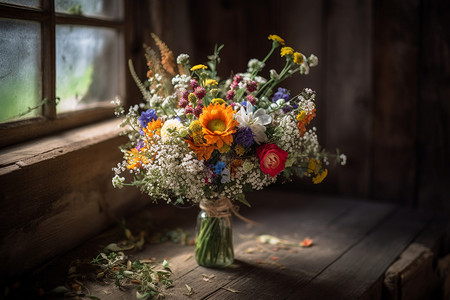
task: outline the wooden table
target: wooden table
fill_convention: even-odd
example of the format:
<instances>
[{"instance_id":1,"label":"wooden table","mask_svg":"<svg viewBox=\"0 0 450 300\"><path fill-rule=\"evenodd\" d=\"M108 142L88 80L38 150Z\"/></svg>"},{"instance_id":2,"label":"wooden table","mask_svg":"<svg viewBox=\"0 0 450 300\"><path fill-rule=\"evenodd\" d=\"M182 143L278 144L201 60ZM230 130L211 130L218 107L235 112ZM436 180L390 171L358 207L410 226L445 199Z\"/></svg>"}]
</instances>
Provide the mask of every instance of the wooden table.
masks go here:
<instances>
[{"instance_id":1,"label":"wooden table","mask_svg":"<svg viewBox=\"0 0 450 300\"><path fill-rule=\"evenodd\" d=\"M322 196L311 196L287 193L261 191L248 196L249 200L252 204L253 209L241 209L241 214L261 224L257 226L250 226L234 217L235 264L225 269L212 269L198 266L192 255L194 250L194 246L183 246L169 242L150 246L135 256L142 258L154 257L160 260L167 258L171 265L174 276L174 287L167 290L167 299L188 299L186 284L195 291L189 298L196 299L380 299L382 295L384 273L411 243L421 243L433 248L443 232L433 227L436 220L432 216L407 209L401 209L392 205ZM135 297L135 290L122 292L113 286L104 286L97 284L90 284L91 293L101 298L114 299L126 299ZM312 248L292 247L285 249L273 245L258 243L257 237L265 234L275 236L279 238L297 243L308 237L313 240ZM186 229L193 231L194 220Z\"/></svg>"},{"instance_id":2,"label":"wooden table","mask_svg":"<svg viewBox=\"0 0 450 300\"><path fill-rule=\"evenodd\" d=\"M241 207L241 214L259 223L258 227L252 226L234 217L233 224L235 263L226 269L212 269L198 266L193 256L194 246L185 246L171 242L147 245L143 250L126 253L130 260L154 258L158 261L168 260L172 269L174 282L173 287L166 290L166 299L368 299L414 299L406 295L413 290L416 297L435 290L437 281L432 269L445 228L440 221L432 215L387 204L325 196L295 194L278 190L258 191L247 196L252 208ZM57 266L65 272L59 278L60 282L54 282L55 286L63 283L70 262L83 256L93 257L108 243L120 241L115 229L108 234L92 240L73 252L59 258L40 270L40 274L50 275L52 266ZM157 210L165 204L151 207L155 219L167 222L160 229L181 226L188 232L193 233L198 208L180 209L168 207L163 214ZM85 283L92 295L102 299L136 299L136 289L119 290L110 279L108 283L87 279ZM287 248L258 242L257 237L262 235L271 235L297 244L305 238L313 239L312 247L291 246ZM419 254L398 260L401 254L411 250L413 245L419 246ZM192 288L193 294L188 297L186 285ZM415 268L409 268L414 262Z\"/></svg>"}]
</instances>

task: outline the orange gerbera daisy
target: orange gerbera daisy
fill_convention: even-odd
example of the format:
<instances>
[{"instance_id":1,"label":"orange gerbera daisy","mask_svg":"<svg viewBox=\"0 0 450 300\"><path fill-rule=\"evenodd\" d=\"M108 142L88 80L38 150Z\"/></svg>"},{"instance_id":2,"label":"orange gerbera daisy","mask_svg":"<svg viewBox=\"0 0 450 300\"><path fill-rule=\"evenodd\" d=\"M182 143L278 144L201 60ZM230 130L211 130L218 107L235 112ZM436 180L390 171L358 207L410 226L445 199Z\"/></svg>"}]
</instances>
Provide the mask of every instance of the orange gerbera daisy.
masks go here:
<instances>
[{"instance_id":1,"label":"orange gerbera daisy","mask_svg":"<svg viewBox=\"0 0 450 300\"><path fill-rule=\"evenodd\" d=\"M234 112L231 106L226 107L225 104L210 104L208 107L204 108L202 114L200 114L199 119L202 126L202 131L207 144L216 144L217 148L222 148L224 143L231 147L233 140L232 134L236 132L235 127L239 124L234 118Z\"/></svg>"}]
</instances>

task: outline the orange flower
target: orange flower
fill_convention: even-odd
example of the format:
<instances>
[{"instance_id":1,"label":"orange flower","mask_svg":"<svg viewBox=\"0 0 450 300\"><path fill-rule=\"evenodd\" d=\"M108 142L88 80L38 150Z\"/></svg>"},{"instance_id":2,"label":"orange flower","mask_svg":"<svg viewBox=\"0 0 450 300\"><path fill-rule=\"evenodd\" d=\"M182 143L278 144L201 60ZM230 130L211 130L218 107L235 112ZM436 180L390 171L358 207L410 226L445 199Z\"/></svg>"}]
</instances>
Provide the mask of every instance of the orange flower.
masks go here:
<instances>
[{"instance_id":1,"label":"orange flower","mask_svg":"<svg viewBox=\"0 0 450 300\"><path fill-rule=\"evenodd\" d=\"M160 135L162 124L161 119L156 119L158 120L154 120L148 123L146 128L143 128L143 130L145 134L148 138L152 138L154 134L156 134Z\"/></svg>"},{"instance_id":2,"label":"orange flower","mask_svg":"<svg viewBox=\"0 0 450 300\"><path fill-rule=\"evenodd\" d=\"M144 155L140 154L138 150L134 148L129 151L127 151L127 155L129 159L127 161L127 169L134 169L138 168L142 166L142 164L147 164L150 162L148 158ZM144 148L141 148L141 151L145 151L148 149Z\"/></svg>"},{"instance_id":3,"label":"orange flower","mask_svg":"<svg viewBox=\"0 0 450 300\"><path fill-rule=\"evenodd\" d=\"M216 144L218 148L222 148L224 143L231 147L233 140L232 134L236 132L235 128L238 124L238 122L234 120L234 112L231 106L225 107L225 104L210 104L208 107L204 108L202 113L199 117L199 120L203 128L202 131L207 142L207 144L213 145Z\"/></svg>"},{"instance_id":4,"label":"orange flower","mask_svg":"<svg viewBox=\"0 0 450 300\"><path fill-rule=\"evenodd\" d=\"M297 123L297 126L299 130L300 136L303 136L306 131L306 127L316 115L315 113L316 109L313 109L311 113L302 118L298 118L301 120Z\"/></svg>"},{"instance_id":5,"label":"orange flower","mask_svg":"<svg viewBox=\"0 0 450 300\"><path fill-rule=\"evenodd\" d=\"M189 145L190 149L194 151L197 155L197 159L200 160L204 159L205 161L209 159L210 158L212 153L216 148L214 145L204 144L197 144L190 140L186 140L186 141Z\"/></svg>"}]
</instances>

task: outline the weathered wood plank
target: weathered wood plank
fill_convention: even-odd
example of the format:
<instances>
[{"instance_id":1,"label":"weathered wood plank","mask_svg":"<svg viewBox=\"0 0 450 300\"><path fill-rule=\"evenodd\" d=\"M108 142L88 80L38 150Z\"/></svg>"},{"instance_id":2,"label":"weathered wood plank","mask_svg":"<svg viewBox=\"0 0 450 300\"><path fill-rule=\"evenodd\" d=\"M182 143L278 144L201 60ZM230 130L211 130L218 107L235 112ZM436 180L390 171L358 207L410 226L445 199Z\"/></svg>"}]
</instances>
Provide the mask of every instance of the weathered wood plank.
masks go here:
<instances>
[{"instance_id":1,"label":"weathered wood plank","mask_svg":"<svg viewBox=\"0 0 450 300\"><path fill-rule=\"evenodd\" d=\"M390 205L368 202L316 196L305 196L293 193L281 193L268 190L249 195L249 200L255 207L241 211L245 216L260 222L260 226L248 226L241 221L234 221L235 253L236 261L230 268L216 269L200 267L195 263L193 246L184 246L170 242L148 245L142 251L126 253L130 260L154 258L157 263L166 258L170 263L173 271L174 287L166 291L166 299L184 299L187 292L186 283L195 291L190 299L278 299L293 298L329 299L381 297L381 280L385 270L422 229L423 225L429 221L430 216L400 209ZM175 219L177 224L192 234L198 209L193 207L183 211L170 206L150 205L156 230L173 228ZM120 233L115 230L116 235L107 235L92 241L63 259L52 262L53 267L69 267L69 262L82 258L93 258L105 245L121 240ZM115 286L113 280L108 280L104 283L95 280L95 273L91 281L85 282L92 295L113 300L134 298L136 292L133 288L122 290ZM268 234L297 243L307 236L313 239L314 245L310 248L291 247L287 249L257 242L255 237L261 234ZM135 216L127 224L132 228L146 223ZM55 285L64 284L65 277L61 275ZM41 274L49 275L48 270L42 269ZM210 280L202 280L205 274ZM283 204L274 206L274 201Z\"/></svg>"},{"instance_id":2,"label":"weathered wood plank","mask_svg":"<svg viewBox=\"0 0 450 300\"><path fill-rule=\"evenodd\" d=\"M417 195L418 208L445 212L450 219L450 173L447 168L450 164L450 145L449 141L450 129L450 46L450 2L446 0L435 0L433 1L421 1L421 40L418 46L420 55L419 63L420 91L418 106L419 117L417 126L418 132L417 140L418 142Z\"/></svg>"},{"instance_id":3,"label":"weathered wood plank","mask_svg":"<svg viewBox=\"0 0 450 300\"><path fill-rule=\"evenodd\" d=\"M269 277L274 268L279 269L278 265L271 264L271 256L285 257L290 253L286 251L273 251L274 247L269 245L259 246L254 237L264 234L268 234L298 242L309 235L314 235L315 231L323 230L331 222L355 206L357 202L351 201L337 201L331 198L319 198L303 196L294 193L276 194L267 191L255 193L248 198L258 198L263 206L282 195L279 201L282 205L276 207L270 206L258 208L254 207L255 213L250 212L244 215L260 223L260 226L248 227L241 222L236 224L234 232L235 240L235 252L236 262L232 267L224 270L213 270L202 267L196 267L185 276L178 278L175 282L175 286L172 292L177 296L187 291L184 284L191 286L195 292L194 298L199 299L217 295L213 292L229 294L230 292L221 288L224 287L233 288L239 290L243 287L236 288L231 285L235 281L239 281L250 276L255 273L268 271ZM214 279L206 283L202 281L202 274L214 274ZM245 251L249 249L256 249L251 255ZM255 206L259 204L249 199ZM251 292L247 287L246 292ZM242 297L240 292L237 296Z\"/></svg>"},{"instance_id":4,"label":"weathered wood plank","mask_svg":"<svg viewBox=\"0 0 450 300\"><path fill-rule=\"evenodd\" d=\"M372 35L373 20L372 1L349 0L331 0L324 2L324 29L321 35L324 40L324 54L321 60L323 70L323 88L320 97L324 97L322 107L318 107L318 113L326 120L320 136L323 141L323 145L331 152L338 148L349 157L348 162L344 168L340 168L338 172L330 172L330 176L320 188L326 188L332 190L337 190L344 194L368 198L370 189L370 174L371 170L370 159L371 148L373 143L371 138L373 97L372 90Z\"/></svg>"},{"instance_id":5,"label":"weathered wood plank","mask_svg":"<svg viewBox=\"0 0 450 300\"><path fill-rule=\"evenodd\" d=\"M419 18L420 0L415 0L401 1L374 1L375 18L374 23L375 38L374 49L374 95L375 99L373 113L373 136L372 189L370 197L395 203L413 205L414 193L414 187L417 173L416 164L416 128L418 112L417 108L418 88L419 80L417 63L421 58L418 51L418 38L420 33Z\"/></svg>"},{"instance_id":6,"label":"weathered wood plank","mask_svg":"<svg viewBox=\"0 0 450 300\"><path fill-rule=\"evenodd\" d=\"M343 213L336 215L336 219L329 219L325 221L325 225L315 230L311 228L309 233L315 244L312 248L301 249L296 252L275 252L266 254L265 261L270 261L270 255L277 257L277 262L285 268L280 268L276 265L259 265L249 260L254 267L225 286L242 292L238 294L232 294L222 289L211 295L211 299L267 299L277 299L286 297L297 290L299 286L304 286L355 244L368 232L381 222L394 210L393 206L368 203L360 203ZM284 234L291 236L296 232L289 227L282 230ZM242 260L248 260L248 255L239 247L239 253L243 256ZM292 220L294 213L289 217L285 217ZM278 224L274 222L277 229Z\"/></svg>"},{"instance_id":7,"label":"weathered wood plank","mask_svg":"<svg viewBox=\"0 0 450 300\"><path fill-rule=\"evenodd\" d=\"M342 256L317 276L310 283L294 292L290 298L295 299L300 295L307 295L312 298L319 299L344 299L369 298L372 293L379 294L381 291L381 279L385 271L414 238L423 227L427 220L422 218L414 212L402 210L390 216L390 217L371 232L370 232L358 243L345 252L342 252Z\"/></svg>"}]
</instances>

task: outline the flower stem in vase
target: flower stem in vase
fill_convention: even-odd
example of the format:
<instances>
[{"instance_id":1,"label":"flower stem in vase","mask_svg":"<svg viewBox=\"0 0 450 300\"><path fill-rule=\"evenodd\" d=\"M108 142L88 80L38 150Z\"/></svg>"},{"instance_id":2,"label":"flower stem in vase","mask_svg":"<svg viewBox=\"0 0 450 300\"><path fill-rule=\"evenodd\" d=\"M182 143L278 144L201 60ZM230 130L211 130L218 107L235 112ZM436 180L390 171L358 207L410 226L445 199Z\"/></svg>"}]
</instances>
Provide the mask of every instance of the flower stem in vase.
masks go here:
<instances>
[{"instance_id":1,"label":"flower stem in vase","mask_svg":"<svg viewBox=\"0 0 450 300\"><path fill-rule=\"evenodd\" d=\"M229 265L233 262L234 258L231 223L228 217L208 217L205 211L201 211L198 217L197 224L197 236L195 254L196 261L199 265L207 267L225 267Z\"/></svg>"}]
</instances>

